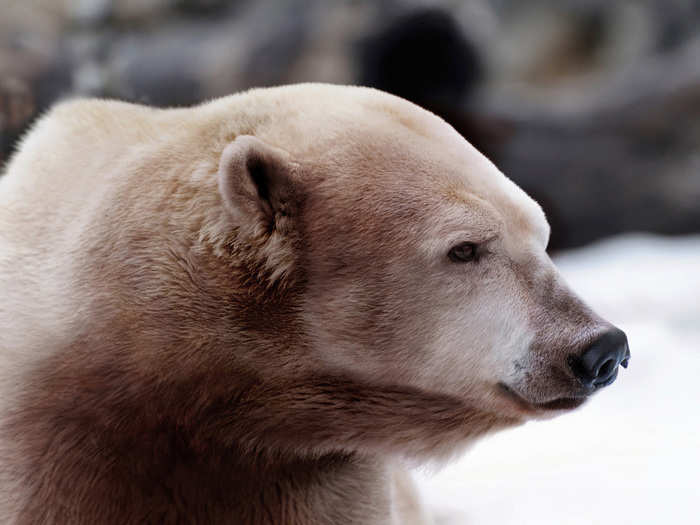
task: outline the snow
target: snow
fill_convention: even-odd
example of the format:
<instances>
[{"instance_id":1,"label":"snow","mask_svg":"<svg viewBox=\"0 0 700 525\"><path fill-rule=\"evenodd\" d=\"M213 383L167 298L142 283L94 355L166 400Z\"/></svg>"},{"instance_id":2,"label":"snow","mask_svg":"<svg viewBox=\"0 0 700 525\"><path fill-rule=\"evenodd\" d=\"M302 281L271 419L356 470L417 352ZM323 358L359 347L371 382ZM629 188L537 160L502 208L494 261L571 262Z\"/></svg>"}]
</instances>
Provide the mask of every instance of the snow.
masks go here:
<instances>
[{"instance_id":1,"label":"snow","mask_svg":"<svg viewBox=\"0 0 700 525\"><path fill-rule=\"evenodd\" d=\"M700 323L700 237L667 238L638 234L620 237L559 256L554 260L571 286L595 310L627 332L632 355L629 369L622 370L616 382L576 411L545 422L535 422L485 438L460 459L435 474L416 472L420 492L439 525L476 524L482 525L673 524L700 524Z\"/></svg>"}]
</instances>

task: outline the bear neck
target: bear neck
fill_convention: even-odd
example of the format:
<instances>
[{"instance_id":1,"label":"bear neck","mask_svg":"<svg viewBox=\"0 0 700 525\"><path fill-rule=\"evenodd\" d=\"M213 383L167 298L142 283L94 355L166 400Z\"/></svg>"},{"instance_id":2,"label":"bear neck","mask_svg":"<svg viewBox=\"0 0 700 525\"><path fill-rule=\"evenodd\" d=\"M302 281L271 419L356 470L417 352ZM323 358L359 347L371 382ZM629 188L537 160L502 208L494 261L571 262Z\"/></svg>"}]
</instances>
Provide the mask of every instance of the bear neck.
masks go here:
<instances>
[{"instance_id":1,"label":"bear neck","mask_svg":"<svg viewBox=\"0 0 700 525\"><path fill-rule=\"evenodd\" d=\"M51 473L43 473L40 484L24 500L16 516L16 523L63 523L86 524L177 523L275 525L280 524L297 525L362 524L387 523L391 511L387 467L375 459L330 454L316 459L291 460L279 465L254 465L224 451L203 458L194 456L191 450L176 445L158 444L164 448L153 457L137 448L130 453L86 450L82 446L79 454L67 454L53 464ZM101 460L85 458L91 454L102 454ZM164 441L178 436L162 436Z\"/></svg>"},{"instance_id":2,"label":"bear neck","mask_svg":"<svg viewBox=\"0 0 700 525\"><path fill-rule=\"evenodd\" d=\"M402 451L423 458L438 455L444 448L498 426L494 416L473 410L454 399L405 388L377 386L342 376L300 376L272 381L241 370L236 373L190 377L188 383L165 384L156 377L141 377L130 393L122 391L129 382L114 368L92 370L88 360L79 378L64 376L59 363L46 363L44 372L34 377L39 388L19 403L20 418L3 427L15 449L3 451L11 471L23 473L13 493L22 494L16 522L124 523L167 522L278 524L388 523L391 507L387 459Z\"/></svg>"},{"instance_id":3,"label":"bear neck","mask_svg":"<svg viewBox=\"0 0 700 525\"><path fill-rule=\"evenodd\" d=\"M60 364L52 363L35 380L41 387L19 401L23 417L3 426L0 444L0 455L8 471L21 472L24 476L12 479L13 493L18 495L14 517L17 523L164 523L184 521L195 523L298 524L384 523L391 512L385 463L375 456L322 450L314 455L293 453L300 444L295 442L273 448L245 432L246 427L256 429L256 421L245 422L246 418L258 419L267 401L254 392L268 390L259 379L241 372L234 388L229 377L228 391L219 390L219 378L197 378L189 384L170 385L170 392L155 398L153 392L134 390L135 398L117 397L106 389L98 388L108 371L82 369L80 389L75 387L76 378L61 378ZM279 415L271 417L270 425L287 434ZM210 389L205 396L198 397L196 384L207 384ZM236 405L255 404L253 411L238 409ZM114 368L115 385L125 383ZM151 377L142 384L154 387L156 378ZM272 396L280 400L279 388Z\"/></svg>"}]
</instances>

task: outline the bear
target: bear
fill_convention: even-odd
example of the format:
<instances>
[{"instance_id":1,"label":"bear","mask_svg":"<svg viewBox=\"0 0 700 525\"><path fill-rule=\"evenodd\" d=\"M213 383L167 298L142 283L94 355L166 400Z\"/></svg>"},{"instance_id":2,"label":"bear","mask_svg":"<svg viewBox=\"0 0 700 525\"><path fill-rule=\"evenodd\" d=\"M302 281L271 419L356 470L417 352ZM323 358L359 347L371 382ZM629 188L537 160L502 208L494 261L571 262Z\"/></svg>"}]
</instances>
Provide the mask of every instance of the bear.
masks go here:
<instances>
[{"instance_id":1,"label":"bear","mask_svg":"<svg viewBox=\"0 0 700 525\"><path fill-rule=\"evenodd\" d=\"M613 380L630 355L625 333L593 312L566 286L546 252L549 228L542 209L442 119L400 98L365 87L304 84L246 91L186 108L154 108L113 100L67 100L50 109L25 136L0 179L0 519L1 523L134 524L138 523L339 524L429 523L402 464L448 459L481 436L534 419L550 418L579 406Z\"/></svg>"}]
</instances>

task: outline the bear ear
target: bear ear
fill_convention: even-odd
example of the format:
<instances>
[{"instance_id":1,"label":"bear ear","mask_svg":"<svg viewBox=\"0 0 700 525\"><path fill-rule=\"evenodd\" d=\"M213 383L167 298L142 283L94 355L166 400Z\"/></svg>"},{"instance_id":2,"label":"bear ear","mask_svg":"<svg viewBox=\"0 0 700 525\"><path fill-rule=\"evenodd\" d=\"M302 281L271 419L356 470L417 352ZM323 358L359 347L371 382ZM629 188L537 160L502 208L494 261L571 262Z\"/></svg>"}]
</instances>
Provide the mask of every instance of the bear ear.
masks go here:
<instances>
[{"instance_id":1,"label":"bear ear","mask_svg":"<svg viewBox=\"0 0 700 525\"><path fill-rule=\"evenodd\" d=\"M251 225L262 224L268 232L279 229L280 223L289 223L284 219L293 215L299 203L300 190L296 175L297 166L284 151L273 147L253 136L244 135L236 137L224 150L221 156L219 167L219 189L225 206L238 223Z\"/></svg>"}]
</instances>

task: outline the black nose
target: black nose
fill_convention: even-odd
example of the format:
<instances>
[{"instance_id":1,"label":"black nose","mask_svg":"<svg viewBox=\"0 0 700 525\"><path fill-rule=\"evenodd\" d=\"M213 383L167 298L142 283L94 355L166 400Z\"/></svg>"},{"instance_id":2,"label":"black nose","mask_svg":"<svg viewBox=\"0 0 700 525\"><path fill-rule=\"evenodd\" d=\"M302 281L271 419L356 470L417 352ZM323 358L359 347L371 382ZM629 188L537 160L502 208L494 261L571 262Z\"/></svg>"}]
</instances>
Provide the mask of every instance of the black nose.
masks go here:
<instances>
[{"instance_id":1,"label":"black nose","mask_svg":"<svg viewBox=\"0 0 700 525\"><path fill-rule=\"evenodd\" d=\"M579 356L570 356L569 364L576 377L587 386L597 388L611 384L617 378L618 364L626 368L630 357L626 334L617 328L613 328L598 338Z\"/></svg>"}]
</instances>

